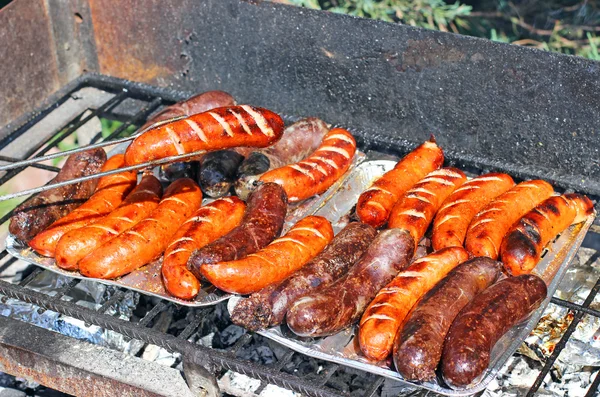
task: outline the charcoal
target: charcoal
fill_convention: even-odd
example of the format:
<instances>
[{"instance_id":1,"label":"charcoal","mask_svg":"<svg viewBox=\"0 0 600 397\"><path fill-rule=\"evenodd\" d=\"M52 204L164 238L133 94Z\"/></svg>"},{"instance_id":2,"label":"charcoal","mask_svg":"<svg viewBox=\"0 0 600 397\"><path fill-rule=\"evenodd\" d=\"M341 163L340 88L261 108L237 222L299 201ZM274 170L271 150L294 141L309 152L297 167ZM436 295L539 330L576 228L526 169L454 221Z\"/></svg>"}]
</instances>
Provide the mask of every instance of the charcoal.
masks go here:
<instances>
[{"instance_id":1,"label":"charcoal","mask_svg":"<svg viewBox=\"0 0 600 397\"><path fill-rule=\"evenodd\" d=\"M220 349L226 348L232 346L245 332L244 328L236 325L230 325L221 332L215 334L213 341L213 347Z\"/></svg>"}]
</instances>

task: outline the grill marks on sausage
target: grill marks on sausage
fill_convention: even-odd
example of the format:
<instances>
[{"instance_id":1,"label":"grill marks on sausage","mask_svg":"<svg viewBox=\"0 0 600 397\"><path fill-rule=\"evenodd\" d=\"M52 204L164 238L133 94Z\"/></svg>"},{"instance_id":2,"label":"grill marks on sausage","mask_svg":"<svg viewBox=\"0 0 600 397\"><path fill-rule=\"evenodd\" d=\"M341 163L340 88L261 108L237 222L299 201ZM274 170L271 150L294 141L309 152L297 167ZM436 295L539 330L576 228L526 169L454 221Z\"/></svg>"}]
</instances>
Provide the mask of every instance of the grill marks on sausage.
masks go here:
<instances>
[{"instance_id":1,"label":"grill marks on sausage","mask_svg":"<svg viewBox=\"0 0 600 397\"><path fill-rule=\"evenodd\" d=\"M578 218L582 220L592 211L593 204L587 197L577 194L565 194L567 195L550 197L526 214L517 222L513 226L504 238L500 249L502 261L509 272L514 275L522 274L531 272L539 261L544 247Z\"/></svg>"},{"instance_id":2,"label":"grill marks on sausage","mask_svg":"<svg viewBox=\"0 0 600 397\"><path fill-rule=\"evenodd\" d=\"M330 223L325 218L317 216L309 216L299 221L285 236L276 239L267 246L259 251L237 260L210 264L203 264L200 269L203 276L219 289L229 292L244 294L256 292L273 283L280 282L305 264L324 248L333 239L333 231Z\"/></svg>"},{"instance_id":3,"label":"grill marks on sausage","mask_svg":"<svg viewBox=\"0 0 600 397\"><path fill-rule=\"evenodd\" d=\"M466 249L474 256L486 256L494 259L498 258L500 246L503 238L515 222L541 202L549 197L553 192L552 186L542 180L534 180L520 183L487 204L472 220L468 228L465 243Z\"/></svg>"},{"instance_id":4,"label":"grill marks on sausage","mask_svg":"<svg viewBox=\"0 0 600 397\"><path fill-rule=\"evenodd\" d=\"M228 233L240 223L246 207L245 203L235 196L216 200L197 210L177 231L165 251L161 272L166 289L173 295L179 298L188 300L194 298L200 290L199 280L187 269L187 262L193 251L204 246Z\"/></svg>"},{"instance_id":5,"label":"grill marks on sausage","mask_svg":"<svg viewBox=\"0 0 600 397\"><path fill-rule=\"evenodd\" d=\"M505 174L497 173L483 175L466 182L449 196L436 214L433 226L432 244L435 250L452 246L462 246L466 235L469 224L475 215L486 205L491 201L507 191L514 186L514 182L511 177ZM446 223L451 220L452 222Z\"/></svg>"},{"instance_id":6,"label":"grill marks on sausage","mask_svg":"<svg viewBox=\"0 0 600 397\"><path fill-rule=\"evenodd\" d=\"M351 223L334 237L330 244L319 254L308 263L282 282L273 284L252 295L247 299L241 300L235 308L232 314L232 321L251 330L258 330L277 325L282 322L289 307L302 296L315 292L331 284L342 276L360 258L376 235L375 231L371 226L360 223ZM296 227L296 231L302 230L313 231L322 238L322 234L315 229Z\"/></svg>"},{"instance_id":7,"label":"grill marks on sausage","mask_svg":"<svg viewBox=\"0 0 600 397\"><path fill-rule=\"evenodd\" d=\"M394 207L390 215L389 224L389 228L400 228L408 230L415 241L415 245L420 241L438 209L451 193L465 182L466 177L462 171L452 168L442 168L444 169L434 170L412 188L405 193Z\"/></svg>"},{"instance_id":8,"label":"grill marks on sausage","mask_svg":"<svg viewBox=\"0 0 600 397\"><path fill-rule=\"evenodd\" d=\"M406 270L402 271L388 284L381 290L369 305L361 319L358 338L361 349L367 358L377 361L385 359L392 351L394 339L402 323L415 303L441 279L459 264L468 259L468 253L461 247L449 247L414 261Z\"/></svg>"},{"instance_id":9,"label":"grill marks on sausage","mask_svg":"<svg viewBox=\"0 0 600 397\"><path fill-rule=\"evenodd\" d=\"M281 184L286 192L290 201L300 201L325 191L346 172L350 165L356 149L356 142L350 133L340 128L329 131L324 137L320 147L307 158L300 162L269 171L259 179L264 182L273 182Z\"/></svg>"},{"instance_id":10,"label":"grill marks on sausage","mask_svg":"<svg viewBox=\"0 0 600 397\"><path fill-rule=\"evenodd\" d=\"M444 159L442 150L433 142L428 141L421 145L398 162L394 169L389 171L374 183L372 187L363 192L359 198L356 209L356 214L361 221L375 227L383 226L388 219L393 207L402 196L421 179L431 172L441 167Z\"/></svg>"}]
</instances>

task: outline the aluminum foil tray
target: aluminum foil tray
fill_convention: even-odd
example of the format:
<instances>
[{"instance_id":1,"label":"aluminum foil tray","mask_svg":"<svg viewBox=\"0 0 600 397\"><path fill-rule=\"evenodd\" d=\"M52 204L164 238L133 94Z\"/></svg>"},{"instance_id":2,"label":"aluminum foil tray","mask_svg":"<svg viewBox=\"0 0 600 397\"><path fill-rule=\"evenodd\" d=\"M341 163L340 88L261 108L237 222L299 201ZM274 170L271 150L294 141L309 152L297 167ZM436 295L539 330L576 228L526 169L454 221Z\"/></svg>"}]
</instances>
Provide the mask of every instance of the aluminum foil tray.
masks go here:
<instances>
[{"instance_id":1,"label":"aluminum foil tray","mask_svg":"<svg viewBox=\"0 0 600 397\"><path fill-rule=\"evenodd\" d=\"M466 396L482 391L496 376L498 372L529 335L536 326L562 278L582 243L585 236L595 217L594 213L586 221L570 227L554 240L533 272L542 278L548 286L548 297L542 304L527 320L511 329L495 346L491 355L490 365L479 381L466 389L454 390L447 387L440 381L419 383L404 380L400 374L396 372L390 359L377 363L371 362L362 356L355 336L358 329L354 326L331 336L320 338L301 338L292 333L285 324L262 331L258 333L291 349L315 358L340 364L396 380L406 385L415 386L448 396ZM332 222L336 233L343 228L349 219L349 213L360 195L373 181L395 165L395 160L364 161L354 169L342 188L319 208L316 213L327 218ZM236 296L229 300L228 307L230 313L241 298Z\"/></svg>"},{"instance_id":2,"label":"aluminum foil tray","mask_svg":"<svg viewBox=\"0 0 600 397\"><path fill-rule=\"evenodd\" d=\"M145 266L115 280L108 280L85 277L78 272L64 270L57 266L52 258L41 256L9 234L6 240L6 249L12 256L58 274L73 278L94 280L107 285L114 285L125 288L144 294L157 297L182 305L193 307L197 307L214 305L231 297L231 295L219 290L207 282L202 282L200 292L194 300L185 300L174 297L167 292L163 286L161 274L162 259L154 261ZM313 197L295 205L291 205L288 209L288 214L284 223L283 234L298 221L306 216L314 214L317 210L325 205L338 190L344 190L346 180L350 178L354 170L366 157L362 152L357 152L350 168L333 186L320 196ZM128 144L120 144L108 153L109 157L115 154L123 152ZM203 205L209 203L213 199L204 199Z\"/></svg>"}]
</instances>

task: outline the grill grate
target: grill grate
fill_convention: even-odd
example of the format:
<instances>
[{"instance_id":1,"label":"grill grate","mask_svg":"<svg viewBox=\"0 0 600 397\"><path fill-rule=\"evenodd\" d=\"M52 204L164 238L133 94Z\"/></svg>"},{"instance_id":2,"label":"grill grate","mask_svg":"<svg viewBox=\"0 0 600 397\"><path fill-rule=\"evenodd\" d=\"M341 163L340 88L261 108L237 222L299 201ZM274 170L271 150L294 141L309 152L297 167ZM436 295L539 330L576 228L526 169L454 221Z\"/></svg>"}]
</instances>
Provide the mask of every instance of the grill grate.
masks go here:
<instances>
[{"instance_id":1,"label":"grill grate","mask_svg":"<svg viewBox=\"0 0 600 397\"><path fill-rule=\"evenodd\" d=\"M35 269L17 285L0 280L0 291L3 303L12 298L38 306L40 311L50 310L120 333L125 336L158 346L172 352L179 352L194 358L196 363L210 369L214 374L229 369L262 381L258 393L269 383L312 396L336 396L349 394L333 386L332 376L347 369L327 362L320 372L312 376L296 375L285 370L299 354L287 349L280 359L269 365L256 363L239 357L239 352L252 343L257 336L245 333L231 347L224 349L212 349L189 340L201 327L203 318L213 309L196 309L182 308L178 310L192 311L190 321L178 335L157 330L152 327L153 320L161 313L172 308L170 303L159 301L137 322L123 320L108 313L110 308L126 296L123 290L117 290L97 311L62 299L82 280L73 280L58 288L54 297L44 294L27 287L43 270L39 268ZM52 134L27 150L22 159L0 156L0 160L10 163L45 154L60 141L64 140L93 117L105 115L122 119L123 123L105 140L119 139L130 125L140 125L158 107L171 104L187 95L176 93L100 75L86 75L61 90L62 95L51 105L34 113L18 127L4 136L0 141L0 150L23 135L46 115L66 101L72 94L85 87L95 88L111 93L113 97L84 117L82 113L72 120L68 120L57 135ZM583 303L577 304L553 297L551 303L568 308L574 314L574 318L529 390L528 396L534 395L552 368L556 360L579 323L586 314L600 318L600 311L589 308L600 289L599 279ZM366 374L362 374L367 380L363 395L376 395L383 385L384 378ZM29 166L25 166L8 171L0 180L0 186L17 176ZM130 99L143 103L140 107L124 115L116 110L125 106ZM600 375L596 375L585 396L593 396L600 385ZM13 257L0 266L0 274L16 261ZM59 168L35 164L30 166L56 172ZM104 140L100 133L91 138L92 143ZM0 223L5 223L12 215L12 211L0 219ZM596 227L589 231L598 237L600 227ZM0 261L7 256L7 250L0 251Z\"/></svg>"}]
</instances>

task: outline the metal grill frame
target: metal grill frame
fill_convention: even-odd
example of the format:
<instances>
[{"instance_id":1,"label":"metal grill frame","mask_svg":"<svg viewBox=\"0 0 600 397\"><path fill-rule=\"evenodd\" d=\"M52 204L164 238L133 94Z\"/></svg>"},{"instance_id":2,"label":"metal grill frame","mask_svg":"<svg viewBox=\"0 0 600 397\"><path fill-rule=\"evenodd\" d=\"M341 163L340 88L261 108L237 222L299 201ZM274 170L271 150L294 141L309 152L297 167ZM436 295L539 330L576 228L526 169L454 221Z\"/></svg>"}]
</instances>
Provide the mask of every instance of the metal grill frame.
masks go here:
<instances>
[{"instance_id":1,"label":"metal grill frame","mask_svg":"<svg viewBox=\"0 0 600 397\"><path fill-rule=\"evenodd\" d=\"M328 380L339 367L334 364L328 367L319 378L309 380L282 372L281 368L297 353L291 352L273 366L262 365L237 358L235 353L250 339L247 333L230 349L222 351L208 348L186 340L199 327L202 311L198 312L194 320L177 336L161 332L148 327L154 318L170 304L161 301L138 323L122 320L104 313L124 295L117 293L97 311L60 299L80 281L74 280L63 287L52 297L30 289L26 285L44 270L37 268L17 286L0 280L0 293L3 301L12 298L38 306L42 310L50 310L120 333L125 336L162 347L169 351L183 353L186 361L203 368L210 374L215 374L222 370L232 370L262 381L273 384L311 396L338 396L339 392L326 386ZM125 123L107 139L116 138L131 124L142 124L148 116L161 105L169 105L192 94L175 91L96 74L87 74L70 83L46 101L46 105L25 116L12 131L1 133L0 149L16 137L24 134L54 108L79 89L86 87L92 87L116 94L113 98L93 111L89 116L74 123L71 127L65 126L66 130L58 139L64 139L92 117L100 115L113 109L126 98L143 100L146 104L141 110L130 116L122 116ZM600 278L583 303L577 304L552 297L551 302L569 309L574 313L574 318L528 392L528 396L533 396L540 386L585 314L600 318L600 311L588 308L600 290ZM49 136L39 147L32 148L22 159L1 158L6 161L21 160L28 158L38 149L43 154L58 142L48 145ZM592 397L600 385L600 375L596 375L587 392L586 397ZM1 185L24 169L15 169L0 178ZM368 395L374 394L383 383L383 378L378 378L371 387ZM0 267L0 272L15 262L12 257ZM0 223L6 223L13 213L9 213L0 219ZM600 234L600 228L595 224L589 232ZM1 251L0 261L8 255L7 251ZM352 131L360 137L361 131Z\"/></svg>"}]
</instances>

